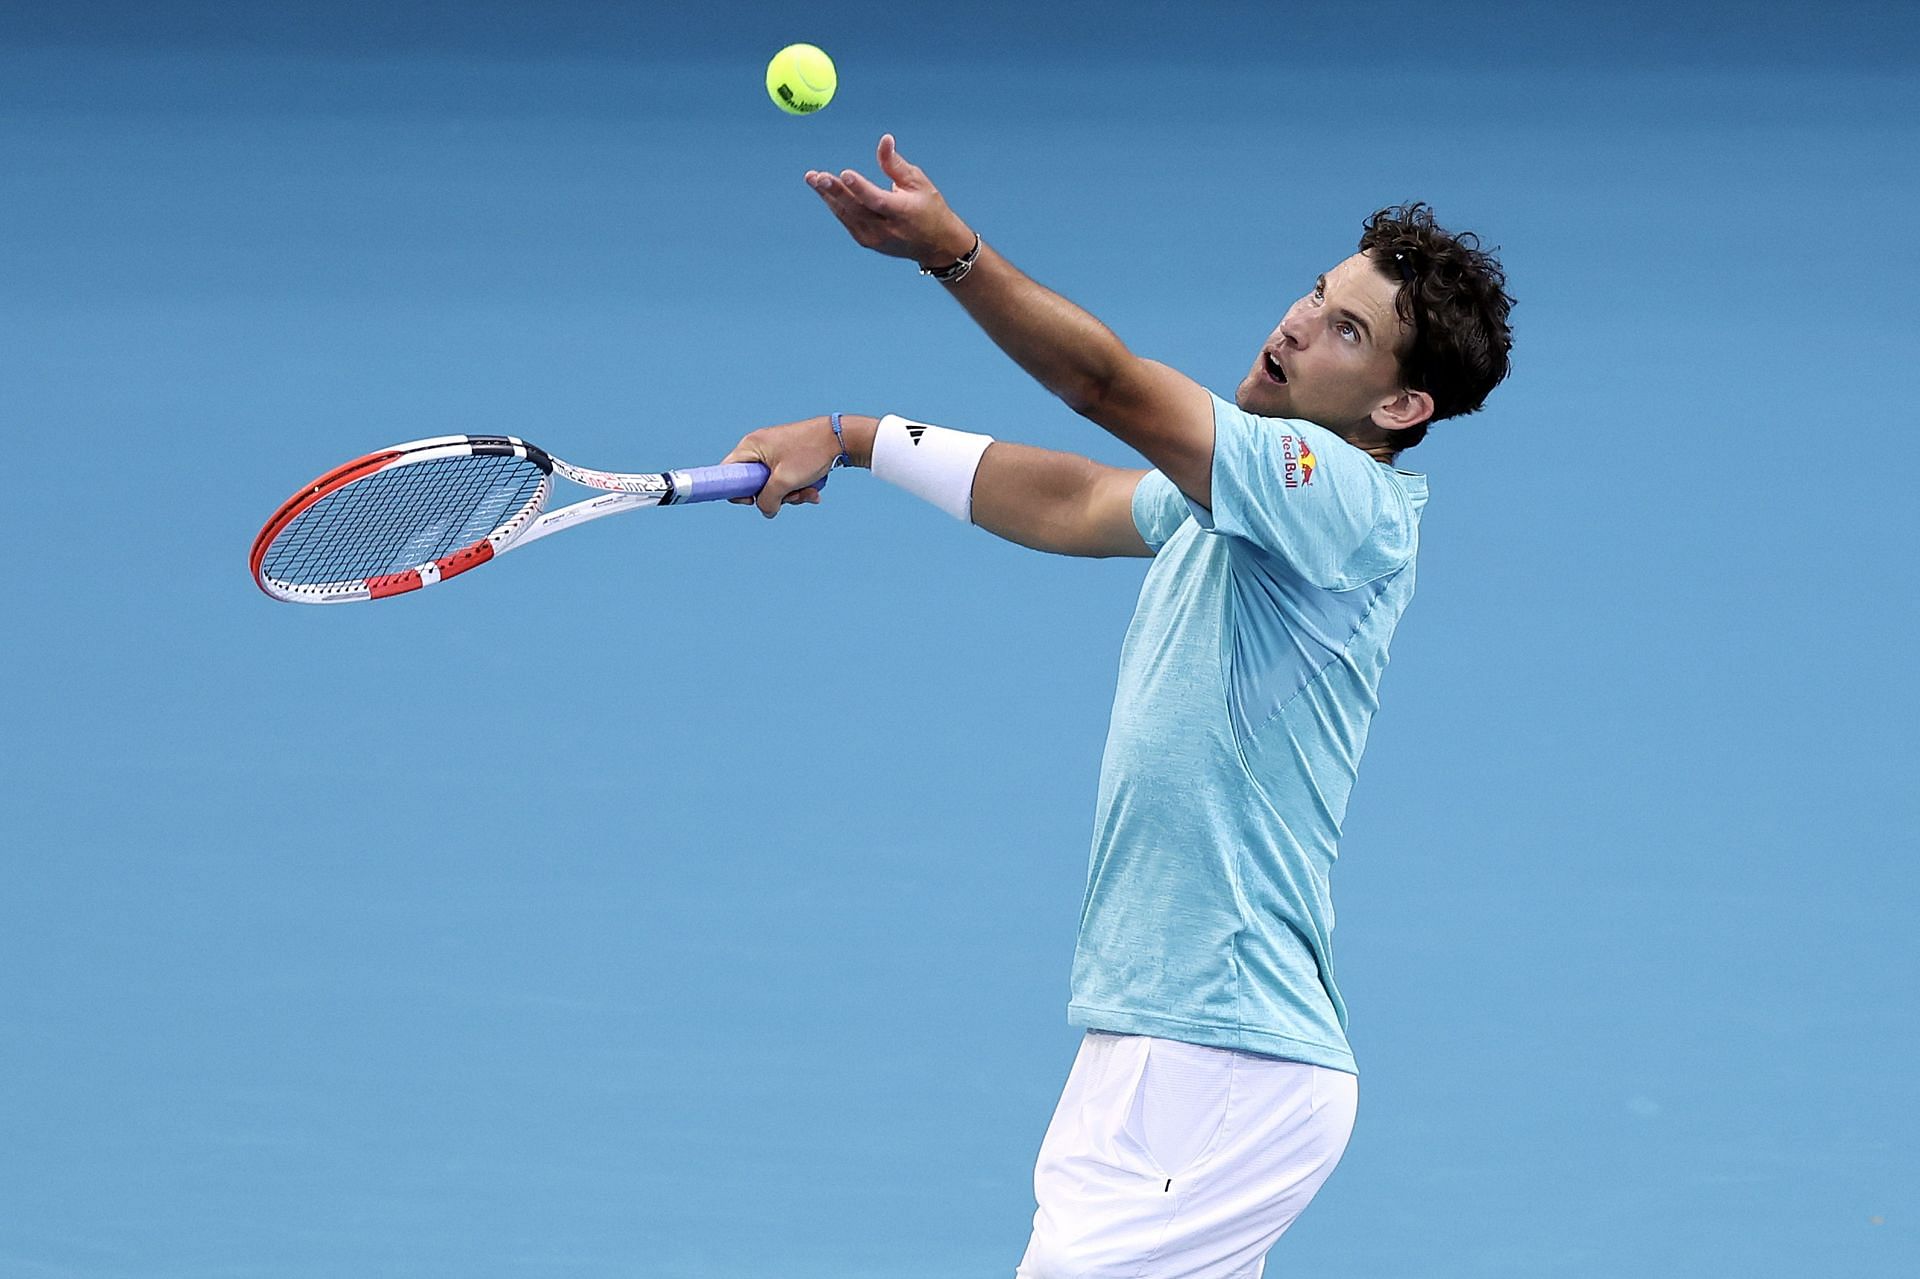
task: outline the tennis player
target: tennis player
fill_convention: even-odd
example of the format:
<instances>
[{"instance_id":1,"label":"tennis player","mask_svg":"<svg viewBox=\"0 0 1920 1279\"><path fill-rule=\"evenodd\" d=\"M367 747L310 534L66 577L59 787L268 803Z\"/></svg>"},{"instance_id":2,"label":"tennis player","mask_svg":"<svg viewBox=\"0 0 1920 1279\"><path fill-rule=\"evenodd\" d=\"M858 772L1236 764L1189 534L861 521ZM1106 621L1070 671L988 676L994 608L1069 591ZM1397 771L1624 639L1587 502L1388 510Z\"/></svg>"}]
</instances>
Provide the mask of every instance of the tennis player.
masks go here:
<instances>
[{"instance_id":1,"label":"tennis player","mask_svg":"<svg viewBox=\"0 0 1920 1279\"><path fill-rule=\"evenodd\" d=\"M1330 873L1396 623L1412 597L1426 479L1395 464L1437 421L1476 411L1508 371L1510 304L1501 267L1472 234L1448 234L1419 203L1367 217L1357 251L1319 275L1262 342L1231 404L1175 370L1135 355L1094 317L1026 277L975 234L888 136L878 144L885 189L853 170L805 179L861 246L920 264L1029 375L1142 456L1146 468L1129 469L901 418L835 414L752 432L727 457L770 466L760 510L820 499L814 486L835 464L865 466L955 516L1027 547L1068 555L1153 557L1124 644L1099 785L1090 868L1072 972L1070 1022L1087 1030L1038 1156L1034 1226L1018 1279L1255 1279L1267 1253L1336 1167L1355 1121L1358 1079L1332 963Z\"/></svg>"}]
</instances>

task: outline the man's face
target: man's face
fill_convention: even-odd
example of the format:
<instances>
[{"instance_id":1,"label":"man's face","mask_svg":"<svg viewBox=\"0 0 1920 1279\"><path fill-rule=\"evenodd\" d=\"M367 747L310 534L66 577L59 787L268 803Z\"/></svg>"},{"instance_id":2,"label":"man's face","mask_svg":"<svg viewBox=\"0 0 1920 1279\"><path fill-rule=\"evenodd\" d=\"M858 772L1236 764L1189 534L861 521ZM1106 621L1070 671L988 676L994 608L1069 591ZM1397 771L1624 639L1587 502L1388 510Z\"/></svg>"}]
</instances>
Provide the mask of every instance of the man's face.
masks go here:
<instances>
[{"instance_id":1,"label":"man's face","mask_svg":"<svg viewBox=\"0 0 1920 1279\"><path fill-rule=\"evenodd\" d=\"M1336 431L1370 420L1375 409L1394 400L1402 390L1398 356L1412 335L1393 307L1397 288L1366 256L1356 253L1319 278L1307 295L1295 302L1265 343L1236 395L1238 406L1255 415L1304 419Z\"/></svg>"}]
</instances>

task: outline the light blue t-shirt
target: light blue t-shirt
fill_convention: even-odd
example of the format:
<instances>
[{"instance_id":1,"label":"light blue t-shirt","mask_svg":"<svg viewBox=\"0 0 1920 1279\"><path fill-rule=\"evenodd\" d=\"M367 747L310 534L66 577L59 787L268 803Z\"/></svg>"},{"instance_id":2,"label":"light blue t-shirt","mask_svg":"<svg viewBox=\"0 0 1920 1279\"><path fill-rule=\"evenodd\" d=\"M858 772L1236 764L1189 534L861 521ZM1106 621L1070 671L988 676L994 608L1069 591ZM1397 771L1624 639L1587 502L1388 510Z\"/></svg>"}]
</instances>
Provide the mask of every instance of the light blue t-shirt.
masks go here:
<instances>
[{"instance_id":1,"label":"light blue t-shirt","mask_svg":"<svg viewBox=\"0 0 1920 1279\"><path fill-rule=\"evenodd\" d=\"M1412 596L1425 477L1394 470L1324 429L1302 421L1256 418L1216 398L1211 512L1189 501L1157 470L1143 478L1132 499L1135 524L1155 555L1126 637L1102 769L1088 882L1073 968L1070 1020L1074 1025L1224 1047L1355 1071L1332 965L1330 874L1395 625Z\"/></svg>"}]
</instances>

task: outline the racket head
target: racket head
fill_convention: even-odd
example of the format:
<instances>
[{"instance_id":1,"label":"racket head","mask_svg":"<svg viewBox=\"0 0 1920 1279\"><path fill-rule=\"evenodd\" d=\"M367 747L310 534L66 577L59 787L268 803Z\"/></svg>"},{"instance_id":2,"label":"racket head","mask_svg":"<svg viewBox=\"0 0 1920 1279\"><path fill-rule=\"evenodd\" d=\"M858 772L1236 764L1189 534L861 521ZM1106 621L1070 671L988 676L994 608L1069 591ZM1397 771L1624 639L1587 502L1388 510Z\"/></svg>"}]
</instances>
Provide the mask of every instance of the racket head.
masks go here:
<instances>
[{"instance_id":1,"label":"racket head","mask_svg":"<svg viewBox=\"0 0 1920 1279\"><path fill-rule=\"evenodd\" d=\"M257 585L274 599L300 603L340 603L383 598L420 589L484 564L523 535L543 511L552 489L553 460L541 449L515 437L457 435L418 440L381 449L329 471L290 497L263 526L251 549L250 566Z\"/></svg>"}]
</instances>

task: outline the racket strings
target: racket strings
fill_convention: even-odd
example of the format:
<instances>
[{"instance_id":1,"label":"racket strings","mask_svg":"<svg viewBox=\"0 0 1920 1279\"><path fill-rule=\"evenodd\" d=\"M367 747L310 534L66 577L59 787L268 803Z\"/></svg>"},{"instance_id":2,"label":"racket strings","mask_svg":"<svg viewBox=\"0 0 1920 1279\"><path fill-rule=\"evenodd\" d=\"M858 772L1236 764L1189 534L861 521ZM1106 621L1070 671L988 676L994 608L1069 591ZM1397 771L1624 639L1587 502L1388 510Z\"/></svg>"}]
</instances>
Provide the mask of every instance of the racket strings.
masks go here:
<instances>
[{"instance_id":1,"label":"racket strings","mask_svg":"<svg viewBox=\"0 0 1920 1279\"><path fill-rule=\"evenodd\" d=\"M328 495L290 522L269 547L261 564L264 574L285 584L322 584L378 577L436 560L484 538L536 499L547 474L535 463L516 456L469 455L391 466Z\"/></svg>"}]
</instances>

